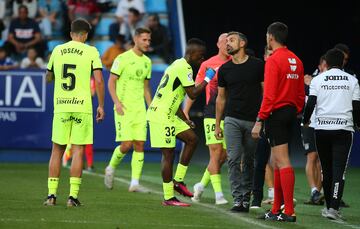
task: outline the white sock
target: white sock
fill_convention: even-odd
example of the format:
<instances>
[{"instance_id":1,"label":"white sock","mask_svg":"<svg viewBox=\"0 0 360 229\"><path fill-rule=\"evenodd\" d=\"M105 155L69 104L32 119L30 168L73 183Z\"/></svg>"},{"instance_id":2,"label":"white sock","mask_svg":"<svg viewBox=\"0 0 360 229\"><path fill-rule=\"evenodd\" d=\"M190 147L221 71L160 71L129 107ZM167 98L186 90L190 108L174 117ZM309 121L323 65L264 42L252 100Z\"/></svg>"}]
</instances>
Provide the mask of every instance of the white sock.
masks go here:
<instances>
[{"instance_id":1,"label":"white sock","mask_svg":"<svg viewBox=\"0 0 360 229\"><path fill-rule=\"evenodd\" d=\"M268 188L268 198L270 199L274 199L274 188Z\"/></svg>"},{"instance_id":2,"label":"white sock","mask_svg":"<svg viewBox=\"0 0 360 229\"><path fill-rule=\"evenodd\" d=\"M221 192L215 192L215 198L218 199L222 197L223 197L223 193Z\"/></svg>"},{"instance_id":3,"label":"white sock","mask_svg":"<svg viewBox=\"0 0 360 229\"><path fill-rule=\"evenodd\" d=\"M139 180L135 179L132 179L131 182L130 186L135 186L139 185Z\"/></svg>"}]
</instances>

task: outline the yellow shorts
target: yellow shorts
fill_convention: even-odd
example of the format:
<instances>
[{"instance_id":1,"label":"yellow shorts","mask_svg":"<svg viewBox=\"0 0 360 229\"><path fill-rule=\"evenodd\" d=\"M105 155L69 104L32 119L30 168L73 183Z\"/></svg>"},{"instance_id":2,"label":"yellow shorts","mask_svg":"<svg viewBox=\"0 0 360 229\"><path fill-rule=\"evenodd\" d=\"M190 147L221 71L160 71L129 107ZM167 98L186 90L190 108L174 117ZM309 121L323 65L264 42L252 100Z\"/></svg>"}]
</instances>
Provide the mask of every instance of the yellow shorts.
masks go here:
<instances>
[{"instance_id":1,"label":"yellow shorts","mask_svg":"<svg viewBox=\"0 0 360 229\"><path fill-rule=\"evenodd\" d=\"M204 118L204 129L206 141L206 145L215 144L222 144L224 149L226 149L226 144L224 138L221 140L217 140L215 136L215 127L216 119L212 118ZM224 130L224 121L222 120L220 124L221 129Z\"/></svg>"},{"instance_id":2,"label":"yellow shorts","mask_svg":"<svg viewBox=\"0 0 360 229\"><path fill-rule=\"evenodd\" d=\"M175 148L176 144L176 135L189 129L191 127L178 117L176 116L173 122L161 123L150 121L149 120L150 133L151 147L160 148Z\"/></svg>"},{"instance_id":3,"label":"yellow shorts","mask_svg":"<svg viewBox=\"0 0 360 229\"><path fill-rule=\"evenodd\" d=\"M146 141L147 134L147 130L146 113L144 112L134 112L128 113L124 115L118 115L116 111L114 110L115 127L116 131L116 142L123 141L134 141L132 140L141 141Z\"/></svg>"},{"instance_id":4,"label":"yellow shorts","mask_svg":"<svg viewBox=\"0 0 360 229\"><path fill-rule=\"evenodd\" d=\"M60 145L64 145L71 144L80 145L93 144L93 118L91 113L69 112L65 112L63 113L55 113L53 117L52 137L52 141Z\"/></svg>"}]
</instances>

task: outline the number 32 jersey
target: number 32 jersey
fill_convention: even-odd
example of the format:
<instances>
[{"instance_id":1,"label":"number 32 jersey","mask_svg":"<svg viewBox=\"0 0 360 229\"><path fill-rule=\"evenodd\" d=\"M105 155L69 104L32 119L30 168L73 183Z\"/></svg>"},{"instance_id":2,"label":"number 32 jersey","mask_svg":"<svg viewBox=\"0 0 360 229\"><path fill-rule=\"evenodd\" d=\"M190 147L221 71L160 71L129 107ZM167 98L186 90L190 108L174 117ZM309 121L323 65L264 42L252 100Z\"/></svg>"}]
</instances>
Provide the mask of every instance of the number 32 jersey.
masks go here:
<instances>
[{"instance_id":1,"label":"number 32 jersey","mask_svg":"<svg viewBox=\"0 0 360 229\"><path fill-rule=\"evenodd\" d=\"M166 69L157 89L157 90L150 106L147 112L147 119L151 122L163 123L166 122L173 122L175 118L175 115L181 103L183 102L186 92L184 88L194 86L193 73L191 66L187 62L184 58L182 58L175 61Z\"/></svg>"},{"instance_id":2,"label":"number 32 jersey","mask_svg":"<svg viewBox=\"0 0 360 229\"><path fill-rule=\"evenodd\" d=\"M92 102L90 86L90 78L93 70L102 70L102 65L99 54L96 48L80 42L74 41L69 41L69 42L56 46L53 51L47 66L47 70L53 72L55 81L54 92L54 113L67 112L73 112L92 113Z\"/></svg>"}]
</instances>

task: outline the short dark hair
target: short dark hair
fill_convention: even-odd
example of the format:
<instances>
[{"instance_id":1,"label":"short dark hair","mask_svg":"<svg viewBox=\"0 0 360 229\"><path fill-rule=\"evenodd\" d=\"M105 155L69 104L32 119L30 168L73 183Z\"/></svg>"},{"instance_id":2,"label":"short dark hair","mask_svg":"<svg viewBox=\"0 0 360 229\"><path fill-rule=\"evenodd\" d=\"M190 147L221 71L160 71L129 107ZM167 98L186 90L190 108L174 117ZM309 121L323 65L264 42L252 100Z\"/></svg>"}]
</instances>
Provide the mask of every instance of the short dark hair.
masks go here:
<instances>
[{"instance_id":1,"label":"short dark hair","mask_svg":"<svg viewBox=\"0 0 360 229\"><path fill-rule=\"evenodd\" d=\"M148 17L153 17L155 21L160 22L159 15L156 13L151 13L151 15L150 13Z\"/></svg>"},{"instance_id":2,"label":"short dark hair","mask_svg":"<svg viewBox=\"0 0 360 229\"><path fill-rule=\"evenodd\" d=\"M133 7L131 7L127 10L132 13L136 16L140 16L140 11L137 9Z\"/></svg>"},{"instance_id":3,"label":"short dark hair","mask_svg":"<svg viewBox=\"0 0 360 229\"><path fill-rule=\"evenodd\" d=\"M28 7L26 5L22 4L18 6L18 11L21 9L25 9L28 13Z\"/></svg>"},{"instance_id":4,"label":"short dark hair","mask_svg":"<svg viewBox=\"0 0 360 229\"><path fill-rule=\"evenodd\" d=\"M336 67L342 68L343 67L344 59L344 54L341 50L334 48L329 50L328 50L325 55L325 60L329 68Z\"/></svg>"},{"instance_id":5,"label":"short dark hair","mask_svg":"<svg viewBox=\"0 0 360 229\"><path fill-rule=\"evenodd\" d=\"M347 54L348 56L350 53L350 49L347 45L342 43L339 43L335 45L334 48L338 49L343 52Z\"/></svg>"},{"instance_id":6,"label":"short dark hair","mask_svg":"<svg viewBox=\"0 0 360 229\"><path fill-rule=\"evenodd\" d=\"M90 24L87 20L80 18L73 21L72 20L71 27L71 32L76 33L80 33L82 32L89 33L91 29L91 25Z\"/></svg>"},{"instance_id":7,"label":"short dark hair","mask_svg":"<svg viewBox=\"0 0 360 229\"><path fill-rule=\"evenodd\" d=\"M206 50L206 46L205 42L198 38L192 38L187 41L186 50L186 54L190 54L191 53L196 49L193 48L198 48Z\"/></svg>"},{"instance_id":8,"label":"short dark hair","mask_svg":"<svg viewBox=\"0 0 360 229\"><path fill-rule=\"evenodd\" d=\"M137 36L144 33L148 33L151 34L151 30L145 27L139 27L135 29L134 35Z\"/></svg>"},{"instance_id":9,"label":"short dark hair","mask_svg":"<svg viewBox=\"0 0 360 229\"><path fill-rule=\"evenodd\" d=\"M288 29L287 25L281 22L274 22L268 26L267 31L268 34L273 36L275 40L276 41L281 44L284 45L286 44L288 35Z\"/></svg>"},{"instance_id":10,"label":"short dark hair","mask_svg":"<svg viewBox=\"0 0 360 229\"><path fill-rule=\"evenodd\" d=\"M240 32L235 31L231 31L227 33L227 37L229 37L231 35L237 35L241 40L245 41L246 44L245 45L246 47L248 43L248 39L247 39L246 35Z\"/></svg>"}]
</instances>

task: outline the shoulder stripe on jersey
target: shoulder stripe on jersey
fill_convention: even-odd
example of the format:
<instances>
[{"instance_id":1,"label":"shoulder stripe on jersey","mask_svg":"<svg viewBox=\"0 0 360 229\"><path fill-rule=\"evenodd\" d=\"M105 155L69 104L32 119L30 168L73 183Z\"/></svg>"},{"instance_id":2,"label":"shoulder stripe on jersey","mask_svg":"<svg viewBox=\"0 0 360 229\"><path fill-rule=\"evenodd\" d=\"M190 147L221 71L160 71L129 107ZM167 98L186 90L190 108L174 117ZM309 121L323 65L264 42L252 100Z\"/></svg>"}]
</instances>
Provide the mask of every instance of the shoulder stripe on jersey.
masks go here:
<instances>
[{"instance_id":1,"label":"shoulder stripe on jersey","mask_svg":"<svg viewBox=\"0 0 360 229\"><path fill-rule=\"evenodd\" d=\"M53 72L53 68L51 69L47 69L47 71L52 72Z\"/></svg>"},{"instance_id":2,"label":"shoulder stripe on jersey","mask_svg":"<svg viewBox=\"0 0 360 229\"><path fill-rule=\"evenodd\" d=\"M93 69L93 71L98 70L102 71L102 68L97 68Z\"/></svg>"},{"instance_id":3,"label":"shoulder stripe on jersey","mask_svg":"<svg viewBox=\"0 0 360 229\"><path fill-rule=\"evenodd\" d=\"M183 86L183 88L193 87L195 84L187 86Z\"/></svg>"},{"instance_id":4,"label":"shoulder stripe on jersey","mask_svg":"<svg viewBox=\"0 0 360 229\"><path fill-rule=\"evenodd\" d=\"M112 74L118 76L116 77L120 77L121 76L113 72L109 72Z\"/></svg>"}]
</instances>

